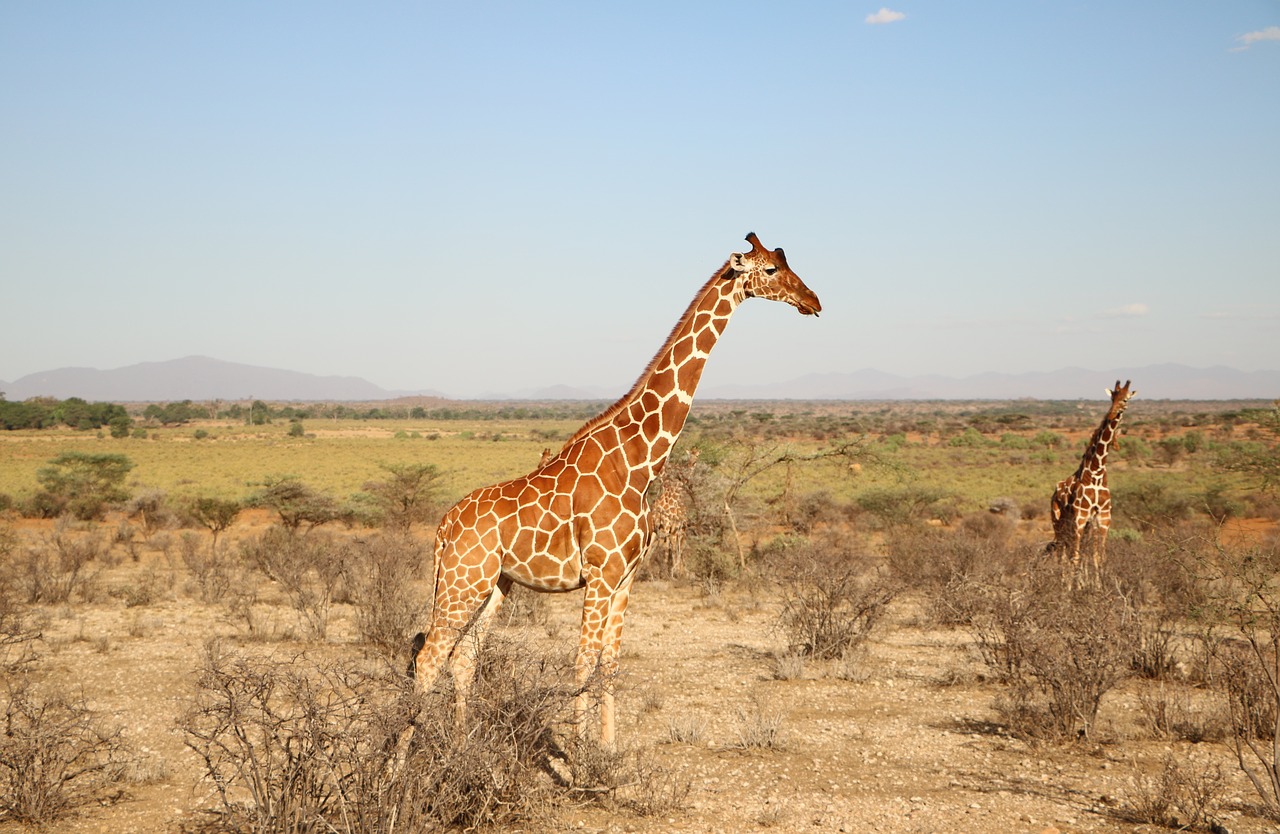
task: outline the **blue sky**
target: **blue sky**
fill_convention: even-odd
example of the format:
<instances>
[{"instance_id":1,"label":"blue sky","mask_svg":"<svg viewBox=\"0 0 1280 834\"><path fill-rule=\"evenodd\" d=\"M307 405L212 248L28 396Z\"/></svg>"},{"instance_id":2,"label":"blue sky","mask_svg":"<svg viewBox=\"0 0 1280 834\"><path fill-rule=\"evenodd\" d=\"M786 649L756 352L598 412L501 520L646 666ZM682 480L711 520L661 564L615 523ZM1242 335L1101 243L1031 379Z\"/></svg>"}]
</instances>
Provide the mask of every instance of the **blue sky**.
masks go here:
<instances>
[{"instance_id":1,"label":"blue sky","mask_svg":"<svg viewBox=\"0 0 1280 834\"><path fill-rule=\"evenodd\" d=\"M14 2L0 5L0 380L64 366L111 368L196 354L311 373L361 376L389 389L436 389L461 398L559 384L624 391L648 361L698 286L755 230L769 247L780 246L825 305L817 321L760 300L742 306L709 364L704 385L767 381L868 368L903 374L1049 371L1068 366L1103 369L1167 362L1255 370L1280 368L1280 2L979 2L321 3Z\"/></svg>"}]
</instances>

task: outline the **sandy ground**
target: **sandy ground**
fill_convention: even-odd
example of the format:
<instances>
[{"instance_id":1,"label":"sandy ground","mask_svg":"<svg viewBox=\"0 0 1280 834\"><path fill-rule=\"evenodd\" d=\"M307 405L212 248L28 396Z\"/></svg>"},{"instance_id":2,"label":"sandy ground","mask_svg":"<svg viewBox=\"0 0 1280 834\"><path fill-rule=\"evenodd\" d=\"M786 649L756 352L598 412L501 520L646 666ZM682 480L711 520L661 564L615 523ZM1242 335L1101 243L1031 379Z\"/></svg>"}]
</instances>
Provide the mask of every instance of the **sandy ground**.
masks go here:
<instances>
[{"instance_id":1,"label":"sandy ground","mask_svg":"<svg viewBox=\"0 0 1280 834\"><path fill-rule=\"evenodd\" d=\"M553 830L609 832L877 831L884 832L1120 832L1165 830L1123 821L1138 773L1154 773L1169 752L1186 762L1220 762L1231 777L1222 822L1232 833L1280 830L1250 812L1253 793L1224 746L1154 740L1143 729L1137 682L1111 694L1104 703L1099 741L1067 746L1032 745L1004 733L992 706L1000 688L986 678L964 632L923 627L915 600L900 598L855 670L813 663L781 680L777 658L785 643L775 628L779 600L768 583L708 597L694 585L653 581L638 584L627 616L618 734L623 745L644 747L669 778L690 788L684 806L651 818L590 805L560 808ZM121 722L130 742L147 757L125 801L84 809L48 830L79 834L189 831L210 803L208 788L198 785L198 764L176 728L204 642L212 635L237 633L218 608L198 604L181 593L151 604L128 609L119 599L49 609L43 661L52 674ZM569 653L576 640L580 594L549 596L540 638L560 641ZM353 640L354 613L339 606L330 629L330 641ZM778 731L773 746L743 746L743 734L765 723ZM111 569L113 581L142 570L126 562Z\"/></svg>"}]
</instances>

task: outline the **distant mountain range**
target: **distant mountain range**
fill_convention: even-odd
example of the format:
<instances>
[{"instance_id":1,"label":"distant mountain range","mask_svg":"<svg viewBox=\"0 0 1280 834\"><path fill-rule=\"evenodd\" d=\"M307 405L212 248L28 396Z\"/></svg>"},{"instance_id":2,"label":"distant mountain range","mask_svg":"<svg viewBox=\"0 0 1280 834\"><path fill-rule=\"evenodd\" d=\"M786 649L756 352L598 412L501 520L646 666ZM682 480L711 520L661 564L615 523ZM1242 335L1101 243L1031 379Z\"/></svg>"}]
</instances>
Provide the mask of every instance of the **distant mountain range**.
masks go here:
<instances>
[{"instance_id":1,"label":"distant mountain range","mask_svg":"<svg viewBox=\"0 0 1280 834\"><path fill-rule=\"evenodd\" d=\"M933 375L904 377L869 369L849 373L810 375L775 385L720 386L704 395L728 399L835 399L839 400L1024 399L1058 400L1099 398L1117 380L1131 380L1144 399L1201 400L1280 399L1280 371L1244 372L1226 367L1195 368L1177 364L1158 365L1094 370L1072 367L1046 372L1011 374L990 372L961 378Z\"/></svg>"},{"instance_id":2,"label":"distant mountain range","mask_svg":"<svg viewBox=\"0 0 1280 834\"><path fill-rule=\"evenodd\" d=\"M1225 367L1195 368L1174 363L1141 367L1094 370L1072 368L1021 374L986 373L960 378L937 375L901 376L868 369L848 373L814 374L779 383L707 386L699 390L700 399L888 400L977 399L1095 399L1117 379L1131 379L1142 397L1150 399L1193 400L1280 399L1280 371L1244 372ZM260 399L274 401L379 401L411 396L445 398L449 395L436 391L390 391L358 377L322 376L194 356L162 362L146 362L115 369L65 368L28 375L12 382L0 381L0 389L11 402L36 396L79 397L90 401L146 402ZM546 388L488 394L479 399L572 399L609 400L622 393L560 385Z\"/></svg>"},{"instance_id":3,"label":"distant mountain range","mask_svg":"<svg viewBox=\"0 0 1280 834\"><path fill-rule=\"evenodd\" d=\"M324 376L229 362L197 355L163 362L146 362L110 370L74 367L30 374L12 382L0 382L0 389L11 402L38 396L49 396L63 399L74 396L91 401L122 402L150 402L260 399L275 401L377 401L406 395L441 396L432 392L392 392L358 377Z\"/></svg>"}]
</instances>

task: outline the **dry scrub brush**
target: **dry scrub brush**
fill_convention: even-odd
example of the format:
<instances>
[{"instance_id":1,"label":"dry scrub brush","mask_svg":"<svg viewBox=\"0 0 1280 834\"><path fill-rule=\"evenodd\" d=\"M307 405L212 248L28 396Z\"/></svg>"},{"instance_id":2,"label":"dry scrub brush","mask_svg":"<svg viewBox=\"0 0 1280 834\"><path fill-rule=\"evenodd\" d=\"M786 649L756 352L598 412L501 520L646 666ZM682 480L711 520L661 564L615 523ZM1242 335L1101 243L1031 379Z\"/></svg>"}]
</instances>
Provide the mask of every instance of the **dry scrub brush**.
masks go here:
<instances>
[{"instance_id":1,"label":"dry scrub brush","mask_svg":"<svg viewBox=\"0 0 1280 834\"><path fill-rule=\"evenodd\" d=\"M261 536L241 543L241 551L245 561L257 567L266 576L279 584L292 605L302 617L303 624L309 636L322 640L326 637L332 604L347 596L346 580L351 563L352 551L350 543L313 531L307 535L296 535L291 529L275 526L265 531Z\"/></svg>"},{"instance_id":2,"label":"dry scrub brush","mask_svg":"<svg viewBox=\"0 0 1280 834\"><path fill-rule=\"evenodd\" d=\"M1103 697L1130 674L1135 650L1132 610L1126 597L1112 586L1067 589L1059 566L1043 562L1030 565L1025 574L956 582L946 590L954 599L949 608L962 614L964 625L970 630L982 659L1007 689L995 706L1012 731L1027 738L1064 740L1091 736Z\"/></svg>"},{"instance_id":3,"label":"dry scrub brush","mask_svg":"<svg viewBox=\"0 0 1280 834\"><path fill-rule=\"evenodd\" d=\"M401 660L410 637L427 617L430 601L420 584L424 578L429 560L424 546L409 535L388 533L355 544L353 556L358 569L351 570L348 579L352 599L356 607L357 628L362 639L389 657Z\"/></svg>"},{"instance_id":4,"label":"dry scrub brush","mask_svg":"<svg viewBox=\"0 0 1280 834\"><path fill-rule=\"evenodd\" d=\"M1213 662L1214 681L1226 696L1230 722L1230 741L1240 768L1250 780L1268 815L1280 821L1280 551L1273 547L1233 550L1218 545L1189 552L1208 587L1208 599L1200 612L1206 627L1206 640Z\"/></svg>"},{"instance_id":5,"label":"dry scrub brush","mask_svg":"<svg viewBox=\"0 0 1280 834\"><path fill-rule=\"evenodd\" d=\"M12 552L0 564L0 581L15 591L19 601L31 604L53 604L67 602L75 597L90 599L96 596L100 569L96 564L105 551L101 537L95 533L82 533L75 530L70 522L64 519L56 524L54 530L42 536L40 541L32 545L11 548Z\"/></svg>"},{"instance_id":6,"label":"dry scrub brush","mask_svg":"<svg viewBox=\"0 0 1280 834\"><path fill-rule=\"evenodd\" d=\"M116 800L123 794L122 782L130 760L118 728L111 728L100 721L82 700L74 700L56 692L37 692L26 679L11 684L4 696L3 713L5 732L0 741L0 809L5 816L26 822L46 823L57 819L79 805Z\"/></svg>"},{"instance_id":7,"label":"dry scrub brush","mask_svg":"<svg viewBox=\"0 0 1280 834\"><path fill-rule=\"evenodd\" d=\"M1118 817L1128 822L1153 824L1180 831L1204 830L1214 832L1226 832L1218 821L1229 797L1229 781L1220 764L1195 760L1181 760L1170 754L1163 759L1159 772L1153 775L1137 772L1130 780Z\"/></svg>"},{"instance_id":8,"label":"dry scrub brush","mask_svg":"<svg viewBox=\"0 0 1280 834\"><path fill-rule=\"evenodd\" d=\"M610 798L635 811L669 810L679 798L678 786L634 756L591 756L591 748L574 749L572 670L568 661L553 661L526 646L505 642L496 635L484 644L465 729L459 733L453 724L452 693L441 690L420 697L399 671L347 659L321 661L305 656L275 657L232 654L214 642L207 648L191 703L179 722L188 746L198 754L218 801L213 811L224 830L263 832L412 832L450 828L526 825L548 820L561 800L571 797ZM396 739L411 720L416 728L402 765L395 764ZM570 753L573 748L575 779L564 778Z\"/></svg>"},{"instance_id":9,"label":"dry scrub brush","mask_svg":"<svg viewBox=\"0 0 1280 834\"><path fill-rule=\"evenodd\" d=\"M43 599L42 588L57 587L69 593L76 585L63 577L47 578L44 572L56 575L61 563L42 551L27 551L15 574L11 560L19 549L16 540L6 529L0 530L0 560L6 575L0 577L0 720L0 817L41 825L57 819L81 804L116 800L123 792L124 775L135 758L122 738L120 729L104 722L82 698L39 682L36 646L42 636L19 597ZM90 551L70 546L64 551L83 556ZM78 576L83 563L76 557L71 567Z\"/></svg>"},{"instance_id":10,"label":"dry scrub brush","mask_svg":"<svg viewBox=\"0 0 1280 834\"><path fill-rule=\"evenodd\" d=\"M802 544L787 551L782 565L776 568L780 576L782 603L777 625L788 643L788 653L823 660L831 660L849 656L866 642L899 590L899 585L873 564L871 559L854 551L848 542L839 538Z\"/></svg>"},{"instance_id":11,"label":"dry scrub brush","mask_svg":"<svg viewBox=\"0 0 1280 834\"><path fill-rule=\"evenodd\" d=\"M122 737L120 728L107 723L89 707L85 700L50 686L40 686L28 670L7 676L0 709L4 730L0 737L0 817L42 825L58 819L77 807L92 803L104 803L117 800L124 795L126 774L137 758Z\"/></svg>"}]
</instances>

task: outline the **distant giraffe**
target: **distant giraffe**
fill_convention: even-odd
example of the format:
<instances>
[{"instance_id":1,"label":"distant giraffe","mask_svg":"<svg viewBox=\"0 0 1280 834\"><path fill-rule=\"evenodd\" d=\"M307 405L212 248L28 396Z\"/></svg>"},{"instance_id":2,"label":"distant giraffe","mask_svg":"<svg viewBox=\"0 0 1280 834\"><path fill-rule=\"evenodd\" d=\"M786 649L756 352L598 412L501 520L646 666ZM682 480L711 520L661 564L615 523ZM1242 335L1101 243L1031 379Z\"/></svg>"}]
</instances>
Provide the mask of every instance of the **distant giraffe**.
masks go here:
<instances>
[{"instance_id":1,"label":"distant giraffe","mask_svg":"<svg viewBox=\"0 0 1280 834\"><path fill-rule=\"evenodd\" d=\"M685 423L707 359L739 304L751 297L786 302L807 316L821 311L819 299L789 267L782 249L768 250L750 233L751 251L732 254L700 290L644 372L623 397L576 432L550 460L527 475L471 492L444 515L437 532L435 550L435 602L429 631L415 637L410 667L418 692L429 689L447 663L454 678L456 724L462 727L468 691L475 673L477 645L506 596L516 582L542 592L585 589L580 637L575 672L579 689L579 727L585 731L589 680L600 676L600 740L611 746L615 735L613 683L617 668L623 619L637 566L652 542L652 525L644 492L661 473ZM412 736L411 728L401 735L402 746Z\"/></svg>"},{"instance_id":2,"label":"distant giraffe","mask_svg":"<svg viewBox=\"0 0 1280 834\"><path fill-rule=\"evenodd\" d=\"M693 471L700 456L700 448L694 447L689 449L683 462L670 462L657 482L661 491L651 506L650 515L655 536L655 546L662 544L662 555L666 563L667 575L673 578L682 578L685 574L685 545L689 522L690 499L694 498L692 482Z\"/></svg>"},{"instance_id":3,"label":"distant giraffe","mask_svg":"<svg viewBox=\"0 0 1280 834\"><path fill-rule=\"evenodd\" d=\"M1118 442L1117 434L1120 421L1129 400L1136 392L1131 389L1129 380L1122 387L1117 379L1115 388L1106 390L1112 403L1090 439L1079 466L1074 474L1058 484L1051 499L1051 515L1055 537L1048 549L1070 565L1074 582L1081 578L1081 544L1086 533L1091 533L1092 580L1097 583L1105 556L1105 543L1110 524L1112 501L1107 482L1106 459L1109 448Z\"/></svg>"},{"instance_id":4,"label":"distant giraffe","mask_svg":"<svg viewBox=\"0 0 1280 834\"><path fill-rule=\"evenodd\" d=\"M683 499L679 493L680 488L668 478L664 476L659 478L662 491L651 505L649 514L655 541L653 546L662 545L668 575L674 578L683 575L684 569L683 558L685 531L687 524L687 512Z\"/></svg>"},{"instance_id":5,"label":"distant giraffe","mask_svg":"<svg viewBox=\"0 0 1280 834\"><path fill-rule=\"evenodd\" d=\"M655 537L655 545L662 544L668 577L681 578L685 575L684 547L689 520L685 492L689 489L688 476L698 457L698 449L689 450L684 472L676 472L673 467L667 469L657 481L661 488L661 492L651 505L650 514L651 524Z\"/></svg>"}]
</instances>

